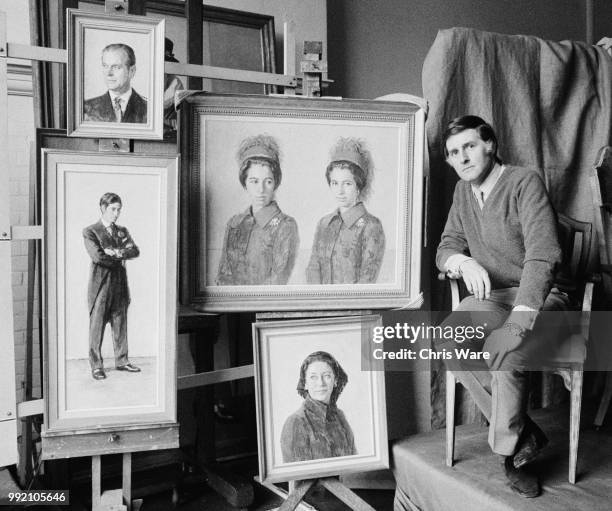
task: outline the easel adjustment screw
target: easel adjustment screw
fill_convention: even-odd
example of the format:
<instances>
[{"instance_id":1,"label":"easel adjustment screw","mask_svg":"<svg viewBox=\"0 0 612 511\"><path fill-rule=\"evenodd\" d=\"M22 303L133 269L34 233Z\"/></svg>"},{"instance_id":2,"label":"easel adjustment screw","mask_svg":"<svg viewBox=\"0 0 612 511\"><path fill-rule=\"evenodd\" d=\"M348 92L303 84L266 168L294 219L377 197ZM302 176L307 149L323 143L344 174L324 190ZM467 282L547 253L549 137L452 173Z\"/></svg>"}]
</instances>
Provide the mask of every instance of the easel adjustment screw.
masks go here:
<instances>
[{"instance_id":1,"label":"easel adjustment screw","mask_svg":"<svg viewBox=\"0 0 612 511\"><path fill-rule=\"evenodd\" d=\"M115 4L114 8L115 8L116 11L120 11L124 9L123 5L119 4Z\"/></svg>"}]
</instances>

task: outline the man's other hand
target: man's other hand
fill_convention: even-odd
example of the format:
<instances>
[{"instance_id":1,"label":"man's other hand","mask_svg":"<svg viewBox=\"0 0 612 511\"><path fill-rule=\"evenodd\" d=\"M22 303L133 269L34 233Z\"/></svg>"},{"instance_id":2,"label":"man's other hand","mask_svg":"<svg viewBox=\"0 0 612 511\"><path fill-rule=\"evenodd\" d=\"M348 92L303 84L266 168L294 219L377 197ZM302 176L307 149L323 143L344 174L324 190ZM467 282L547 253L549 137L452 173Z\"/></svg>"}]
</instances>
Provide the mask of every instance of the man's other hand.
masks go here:
<instances>
[{"instance_id":1,"label":"man's other hand","mask_svg":"<svg viewBox=\"0 0 612 511\"><path fill-rule=\"evenodd\" d=\"M485 268L480 265L475 259L469 259L460 264L459 269L466 286L468 292L473 294L478 300L488 299L490 295L491 285L488 273Z\"/></svg>"},{"instance_id":2,"label":"man's other hand","mask_svg":"<svg viewBox=\"0 0 612 511\"><path fill-rule=\"evenodd\" d=\"M106 255L113 257L115 257L115 250L110 248L105 248L104 251Z\"/></svg>"},{"instance_id":3,"label":"man's other hand","mask_svg":"<svg viewBox=\"0 0 612 511\"><path fill-rule=\"evenodd\" d=\"M604 37L597 42L596 45L601 47L606 51L612 56L612 38L610 37Z\"/></svg>"},{"instance_id":4,"label":"man's other hand","mask_svg":"<svg viewBox=\"0 0 612 511\"><path fill-rule=\"evenodd\" d=\"M516 349L521 345L524 336L520 334L514 329L505 324L500 328L493 330L486 340L483 347L483 352L488 352L491 356L485 360L491 370L499 370L506 354Z\"/></svg>"}]
</instances>

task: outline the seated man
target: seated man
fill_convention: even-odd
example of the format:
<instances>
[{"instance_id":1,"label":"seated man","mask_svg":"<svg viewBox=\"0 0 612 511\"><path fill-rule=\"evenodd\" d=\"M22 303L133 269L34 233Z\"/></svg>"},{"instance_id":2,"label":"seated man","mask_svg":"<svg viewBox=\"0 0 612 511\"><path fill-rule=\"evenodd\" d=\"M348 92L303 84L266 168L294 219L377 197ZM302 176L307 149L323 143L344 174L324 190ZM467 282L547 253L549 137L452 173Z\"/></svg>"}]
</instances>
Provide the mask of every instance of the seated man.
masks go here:
<instances>
[{"instance_id":1,"label":"seated man","mask_svg":"<svg viewBox=\"0 0 612 511\"><path fill-rule=\"evenodd\" d=\"M489 443L494 453L504 456L504 470L513 490L525 497L534 497L541 493L537 477L523 469L546 443L546 436L527 415L528 373L524 368L529 367L526 344L539 342L537 336L526 336L533 327L540 310L562 308L566 295L551 290L555 267L562 258L557 234L555 215L540 176L533 170L503 164L497 155L497 140L492 127L479 117L469 115L451 120L443 137L445 157L460 178L455 189L453 201L437 252L436 263L440 270L463 279L470 296L463 300L456 311L447 317L442 326L482 326L487 334L481 341L471 341L469 348L489 353L490 359L466 360L444 360L448 367L467 389L489 422ZM435 347L440 348L458 346L452 340Z\"/></svg>"}]
</instances>

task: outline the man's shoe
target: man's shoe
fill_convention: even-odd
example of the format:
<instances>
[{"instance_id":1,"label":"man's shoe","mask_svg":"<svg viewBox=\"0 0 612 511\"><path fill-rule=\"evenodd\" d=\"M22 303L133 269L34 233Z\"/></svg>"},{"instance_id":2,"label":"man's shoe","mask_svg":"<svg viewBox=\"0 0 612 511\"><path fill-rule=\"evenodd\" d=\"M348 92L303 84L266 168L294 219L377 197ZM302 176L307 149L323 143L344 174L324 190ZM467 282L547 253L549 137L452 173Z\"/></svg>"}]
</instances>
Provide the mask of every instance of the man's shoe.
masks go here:
<instances>
[{"instance_id":1,"label":"man's shoe","mask_svg":"<svg viewBox=\"0 0 612 511\"><path fill-rule=\"evenodd\" d=\"M513 461L515 468L519 468L531 462L537 457L539 453L548 443L548 439L543 432L533 421L529 421L525 426L525 430L522 436L524 438L519 441L519 447L513 457Z\"/></svg>"},{"instance_id":2,"label":"man's shoe","mask_svg":"<svg viewBox=\"0 0 612 511\"><path fill-rule=\"evenodd\" d=\"M507 478L509 480L511 489L520 495L526 498L533 498L539 496L541 491L538 477L529 473L523 468L515 468L513 460L513 456L507 456L504 461L504 471Z\"/></svg>"},{"instance_id":3,"label":"man's shoe","mask_svg":"<svg viewBox=\"0 0 612 511\"><path fill-rule=\"evenodd\" d=\"M136 372L140 372L141 370L140 368L130 363L120 366L116 367L116 370L121 371Z\"/></svg>"},{"instance_id":4,"label":"man's shoe","mask_svg":"<svg viewBox=\"0 0 612 511\"><path fill-rule=\"evenodd\" d=\"M92 377L96 380L101 380L106 378L106 375L103 369L101 368L97 368L99 369L93 369L92 372Z\"/></svg>"}]
</instances>

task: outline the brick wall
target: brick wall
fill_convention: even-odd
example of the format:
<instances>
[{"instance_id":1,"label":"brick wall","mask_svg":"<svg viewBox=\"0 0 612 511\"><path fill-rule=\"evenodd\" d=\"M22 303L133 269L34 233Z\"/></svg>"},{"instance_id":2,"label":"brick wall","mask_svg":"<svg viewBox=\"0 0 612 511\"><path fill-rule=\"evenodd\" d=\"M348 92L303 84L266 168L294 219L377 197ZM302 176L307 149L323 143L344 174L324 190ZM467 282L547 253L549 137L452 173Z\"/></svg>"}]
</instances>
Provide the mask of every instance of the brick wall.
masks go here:
<instances>
[{"instance_id":1,"label":"brick wall","mask_svg":"<svg viewBox=\"0 0 612 511\"><path fill-rule=\"evenodd\" d=\"M9 79L8 118L8 160L10 171L9 201L11 225L29 225L32 221L29 214L31 203L34 199L30 194L30 180L35 179L35 175L31 175L30 162L30 145L35 138L32 92L11 86L15 81ZM30 297L30 303L28 303L28 291L29 279L36 277L28 272L30 253L29 247L33 242L16 240L11 242L12 260L12 276L14 319L15 362L17 402L24 400L26 340L29 334L33 340L33 371L34 397L41 397L41 390L38 315L38 285L34 287L35 295ZM24 81L23 73L20 77L20 82Z\"/></svg>"}]
</instances>

